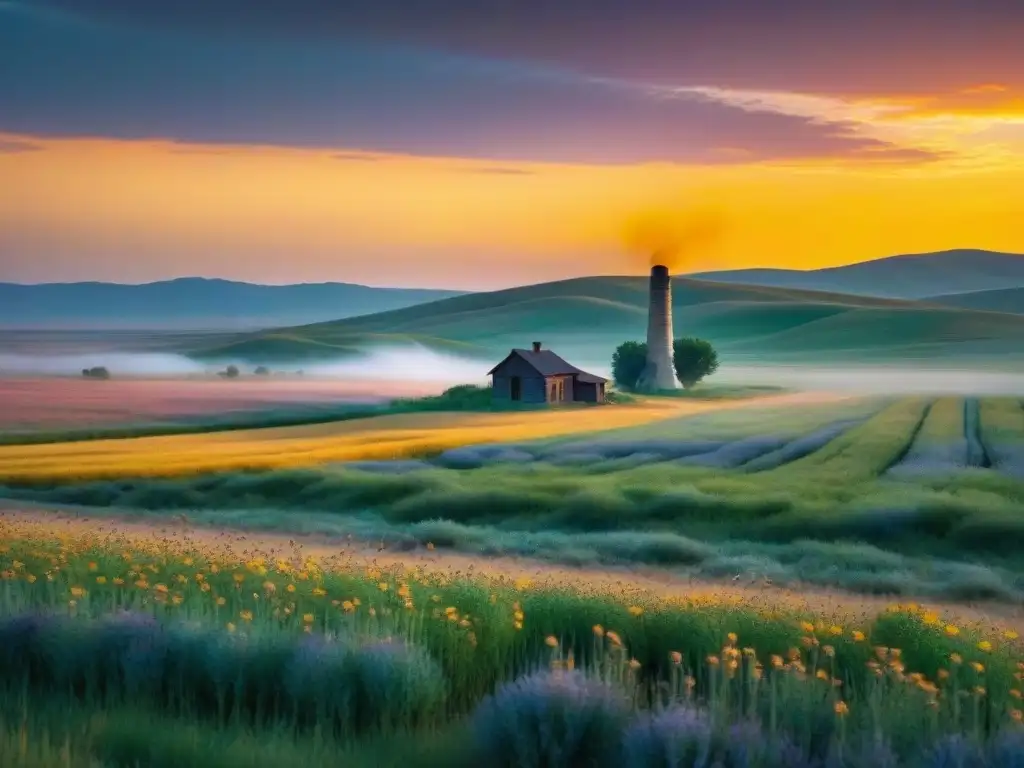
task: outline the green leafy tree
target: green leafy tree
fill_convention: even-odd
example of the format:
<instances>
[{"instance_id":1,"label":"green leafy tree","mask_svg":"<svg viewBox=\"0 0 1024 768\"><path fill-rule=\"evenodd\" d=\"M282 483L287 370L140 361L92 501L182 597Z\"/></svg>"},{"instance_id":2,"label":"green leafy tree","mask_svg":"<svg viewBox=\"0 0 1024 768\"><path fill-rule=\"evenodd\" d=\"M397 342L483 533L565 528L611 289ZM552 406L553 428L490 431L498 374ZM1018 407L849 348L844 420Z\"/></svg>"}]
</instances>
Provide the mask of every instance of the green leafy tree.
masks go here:
<instances>
[{"instance_id":1,"label":"green leafy tree","mask_svg":"<svg viewBox=\"0 0 1024 768\"><path fill-rule=\"evenodd\" d=\"M620 388L630 390L634 388L646 365L647 351L647 343L632 341L628 341L618 346L613 354L612 363L612 373L615 384Z\"/></svg>"},{"instance_id":2,"label":"green leafy tree","mask_svg":"<svg viewBox=\"0 0 1024 768\"><path fill-rule=\"evenodd\" d=\"M717 371L719 364L717 353L708 341L702 339L689 337L677 339L673 342L673 365L677 378L684 388L690 388Z\"/></svg>"}]
</instances>

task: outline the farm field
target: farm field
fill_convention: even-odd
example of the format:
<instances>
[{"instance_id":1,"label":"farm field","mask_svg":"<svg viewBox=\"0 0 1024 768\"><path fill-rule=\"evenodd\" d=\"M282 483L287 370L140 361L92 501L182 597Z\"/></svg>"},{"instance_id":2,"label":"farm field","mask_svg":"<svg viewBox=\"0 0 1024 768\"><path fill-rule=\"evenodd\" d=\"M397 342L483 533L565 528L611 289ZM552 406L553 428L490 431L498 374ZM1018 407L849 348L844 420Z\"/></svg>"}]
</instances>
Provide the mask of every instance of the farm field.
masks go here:
<instances>
[{"instance_id":1,"label":"farm field","mask_svg":"<svg viewBox=\"0 0 1024 768\"><path fill-rule=\"evenodd\" d=\"M844 764L856 768L879 764L932 768L935 753L972 756L1002 767L1021 750L1019 618L930 604L893 604L782 592L744 594L709 585L690 590L596 580L588 585L577 574L470 573L441 561L375 563L367 556L276 539L183 532L155 536L156 528L5 513L1 518L0 705L5 715L0 750L5 765L310 766L358 765L451 766L651 766L650 752L680 757L705 748L731 765L781 768L844 756ZM574 740L570 723L592 735ZM539 753L522 753L523 743L538 744Z\"/></svg>"},{"instance_id":2,"label":"farm field","mask_svg":"<svg viewBox=\"0 0 1024 768\"><path fill-rule=\"evenodd\" d=\"M849 397L832 394L799 393L741 399L653 398L622 406L522 413L407 413L300 427L0 448L0 494L15 503L74 506L167 518L183 513L194 522L265 530L348 535L407 550L430 544L476 556L523 556L572 565L664 566L697 578L735 578L750 583L811 584L855 591L1017 601L1024 599L1020 555L1024 539L1024 485L1002 459L1024 434L1010 416L1020 412L1020 401L1010 398ZM969 463L972 444L980 459Z\"/></svg>"},{"instance_id":3,"label":"farm field","mask_svg":"<svg viewBox=\"0 0 1024 768\"><path fill-rule=\"evenodd\" d=\"M523 739L572 758L566 765L649 766L649 751L709 749L731 766L742 748L758 768L780 768L846 756L849 766L903 765L933 768L933 751L963 749L948 734L962 733L990 766L1020 750L1024 614L1024 481L1015 473L1024 441L1024 408L1017 397L896 396L711 390L703 397L642 398L605 407L503 412L473 410L404 412L297 426L101 439L0 446L0 685L0 711L21 729L0 732L3 765L330 766L548 766L549 757L516 753ZM604 736L580 742L544 741L552 726L530 712L554 713ZM210 406L189 392L192 415ZM169 396L162 407L182 413L187 407Z\"/></svg>"},{"instance_id":4,"label":"farm field","mask_svg":"<svg viewBox=\"0 0 1024 768\"><path fill-rule=\"evenodd\" d=\"M340 381L290 378L286 380L247 378L229 382L211 377L163 379L114 379L107 381L93 381L80 378L9 377L0 379L0 434L119 427L143 429L148 425L201 423L205 419L222 419L233 414L252 416L290 408L325 409L350 404L382 403L391 398L421 396L436 393L437 384L376 381Z\"/></svg>"},{"instance_id":5,"label":"farm field","mask_svg":"<svg viewBox=\"0 0 1024 768\"><path fill-rule=\"evenodd\" d=\"M0 447L0 482L75 480L145 476L172 477L224 471L314 466L329 462L410 458L474 443L525 440L617 427L638 425L688 413L750 406L758 402L816 402L840 399L838 395L795 394L733 400L702 400L679 398L662 398L616 407L543 411L527 413L403 413L342 422L280 428L245 430L189 435Z\"/></svg>"},{"instance_id":6,"label":"farm field","mask_svg":"<svg viewBox=\"0 0 1024 768\"><path fill-rule=\"evenodd\" d=\"M724 765L769 768L826 764L934 768L937 754L1000 767L1023 749L1024 609L1024 482L1013 473L1024 436L1021 400L1005 397L858 397L833 393L745 394L753 396L648 398L606 407L512 412L409 412L298 426L0 447L0 710L18 729L0 728L0 763L15 766L337 766L436 767L586 765L646 768L656 753L679 759L705 749ZM575 741L573 727L593 735Z\"/></svg>"}]
</instances>

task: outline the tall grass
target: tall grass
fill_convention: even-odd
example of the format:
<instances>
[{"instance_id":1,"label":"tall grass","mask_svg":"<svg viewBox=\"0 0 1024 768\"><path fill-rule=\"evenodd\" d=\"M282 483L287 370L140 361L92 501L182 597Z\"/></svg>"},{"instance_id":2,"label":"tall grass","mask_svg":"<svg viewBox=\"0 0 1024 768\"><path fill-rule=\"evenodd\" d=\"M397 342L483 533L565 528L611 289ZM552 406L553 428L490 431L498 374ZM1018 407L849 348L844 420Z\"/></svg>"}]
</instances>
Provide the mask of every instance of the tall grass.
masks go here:
<instances>
[{"instance_id":1,"label":"tall grass","mask_svg":"<svg viewBox=\"0 0 1024 768\"><path fill-rule=\"evenodd\" d=\"M867 767L881 748L905 765L926 767L947 734L957 734L986 756L1015 753L1023 650L1015 633L980 633L918 605L900 606L851 627L841 618L732 602L725 597L662 601L625 591L618 594L442 574L353 568L340 561L313 561L297 549L274 557L251 552L247 561L232 560L215 549L87 536L29 540L7 527L0 560L1 707L28 707L30 702L66 701L70 711L113 717L132 701L138 711L131 725L179 722L175 734L193 734L170 752L188 760L190 739L223 743L234 733L251 751L261 732L270 757L318 766L335 744L356 754L383 736L467 746L432 754L436 765L659 765L643 755L687 756L699 751L728 765L785 766L841 757L846 765ZM66 735L65 765L73 744L114 765L132 765L164 738L160 732L110 735L109 725L79 718L77 736ZM237 762L217 762L216 754L194 765L246 765L236 747ZM10 732L0 735L0 754L12 748ZM29 755L27 736L17 735L19 755Z\"/></svg>"}]
</instances>

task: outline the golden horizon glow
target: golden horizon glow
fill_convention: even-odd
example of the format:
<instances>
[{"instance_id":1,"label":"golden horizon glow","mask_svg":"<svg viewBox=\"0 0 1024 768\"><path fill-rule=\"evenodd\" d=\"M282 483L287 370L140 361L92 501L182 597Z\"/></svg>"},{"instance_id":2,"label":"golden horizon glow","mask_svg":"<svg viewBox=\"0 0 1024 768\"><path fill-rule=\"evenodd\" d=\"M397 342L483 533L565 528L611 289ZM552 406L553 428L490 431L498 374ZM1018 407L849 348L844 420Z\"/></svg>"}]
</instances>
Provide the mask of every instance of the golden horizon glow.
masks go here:
<instances>
[{"instance_id":1,"label":"golden horizon glow","mask_svg":"<svg viewBox=\"0 0 1024 768\"><path fill-rule=\"evenodd\" d=\"M991 82L946 99L848 101L800 94L715 92L713 97L748 108L847 121L858 134L933 155L929 158L821 158L742 164L742 152L734 151L732 164L682 165L661 164L595 165L490 161L261 146L184 144L165 140L126 140L0 135L0 141L37 149L0 152L1 279L32 281L99 279L134 282L184 275L216 276L271 283L327 280L480 289L588 274L642 274L650 261L639 262L622 235L632 222L652 211L684 223L710 210L728 223L692 246L675 272L767 266L810 270L893 255L964 247L1024 253L1024 104L1007 88ZM958 101L989 98L989 112Z\"/></svg>"}]
</instances>

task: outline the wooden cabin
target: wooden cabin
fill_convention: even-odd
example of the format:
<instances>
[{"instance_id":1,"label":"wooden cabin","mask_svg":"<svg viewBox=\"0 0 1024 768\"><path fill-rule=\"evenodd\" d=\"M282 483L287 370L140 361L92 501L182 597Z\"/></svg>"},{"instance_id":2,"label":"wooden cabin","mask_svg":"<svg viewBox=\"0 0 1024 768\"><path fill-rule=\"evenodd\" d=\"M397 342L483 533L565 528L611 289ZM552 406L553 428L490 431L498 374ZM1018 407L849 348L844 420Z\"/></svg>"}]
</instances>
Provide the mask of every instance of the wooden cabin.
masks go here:
<instances>
[{"instance_id":1,"label":"wooden cabin","mask_svg":"<svg viewBox=\"0 0 1024 768\"><path fill-rule=\"evenodd\" d=\"M532 349L512 349L510 354L488 373L492 377L493 397L495 402L519 402L527 404L552 404L577 402L598 403L604 401L607 380L575 367L553 352L542 348L541 342L533 342Z\"/></svg>"}]
</instances>

